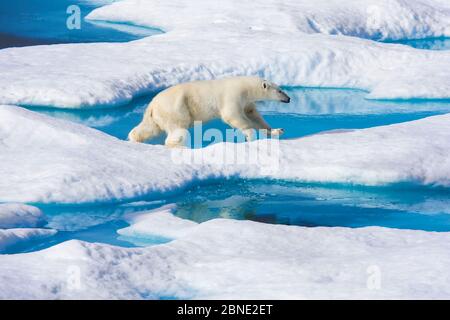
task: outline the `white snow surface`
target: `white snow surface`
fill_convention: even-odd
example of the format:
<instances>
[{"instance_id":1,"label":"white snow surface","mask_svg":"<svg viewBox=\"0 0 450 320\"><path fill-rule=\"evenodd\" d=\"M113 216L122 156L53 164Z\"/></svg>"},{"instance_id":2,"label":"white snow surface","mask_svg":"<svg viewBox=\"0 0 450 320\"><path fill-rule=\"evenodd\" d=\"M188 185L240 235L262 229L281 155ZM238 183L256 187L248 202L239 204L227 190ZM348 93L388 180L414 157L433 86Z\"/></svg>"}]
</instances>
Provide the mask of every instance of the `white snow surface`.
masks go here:
<instances>
[{"instance_id":1,"label":"white snow surface","mask_svg":"<svg viewBox=\"0 0 450 320\"><path fill-rule=\"evenodd\" d=\"M372 39L388 39L392 40L450 36L450 5L449 1L429 0L322 0L313 1L309 0L263 0L256 3L250 0L233 0L214 2L207 0L178 0L167 2L155 0L122 0L97 9L88 15L88 19L97 20L104 20L136 24L149 27L157 26L167 31L180 30L201 30L218 26L226 28L231 26L237 30L251 29L258 30L273 30L288 33L294 32L313 33L320 33L332 35L339 34Z\"/></svg>"},{"instance_id":2,"label":"white snow surface","mask_svg":"<svg viewBox=\"0 0 450 320\"><path fill-rule=\"evenodd\" d=\"M18 203L0 203L0 228L4 229L13 228L26 228L41 227L46 224L46 219L44 215L40 209L36 207L24 204Z\"/></svg>"},{"instance_id":3,"label":"white snow surface","mask_svg":"<svg viewBox=\"0 0 450 320\"><path fill-rule=\"evenodd\" d=\"M328 182L373 185L396 183L408 183L416 185L450 187L450 114L434 116L415 121L366 129L331 133L324 133L293 140L260 140L249 143L218 143L202 149L169 149L164 146L141 144L123 141L91 128L64 120L57 119L15 106L0 106L0 177L0 202L80 203L103 202L134 199L145 195L159 198L173 192L180 192L185 187L202 180L225 179L232 177L253 178L273 178L312 182ZM265 151L270 142L277 152L271 153Z\"/></svg>"},{"instance_id":4,"label":"white snow surface","mask_svg":"<svg viewBox=\"0 0 450 320\"><path fill-rule=\"evenodd\" d=\"M0 253L14 246L31 241L53 236L58 231L50 229L41 229L47 222L43 213L39 208L21 203L0 203Z\"/></svg>"},{"instance_id":5,"label":"white snow surface","mask_svg":"<svg viewBox=\"0 0 450 320\"><path fill-rule=\"evenodd\" d=\"M68 44L5 49L0 51L0 103L75 108L88 108L123 105L138 95L158 90L180 82L236 75L259 75L282 85L357 88L369 91L367 98L402 99L450 99L450 51L417 50L407 46L381 43L350 36L373 38L414 38L450 36L450 4L434 0L336 1L283 1L267 0L263 3L237 0L214 3L205 0L147 1L124 0L96 9L89 15L89 19L131 23L141 25L162 27L167 33L125 43Z\"/></svg>"},{"instance_id":6,"label":"white snow surface","mask_svg":"<svg viewBox=\"0 0 450 320\"><path fill-rule=\"evenodd\" d=\"M130 226L125 228L119 229L118 233L123 236L135 238L144 238L148 235L161 237L169 239L174 239L185 235L195 227L198 224L189 220L176 218L171 213L175 205L168 205L161 208L156 209L149 212L141 213L143 212L130 214L126 219L130 224Z\"/></svg>"},{"instance_id":7,"label":"white snow surface","mask_svg":"<svg viewBox=\"0 0 450 320\"><path fill-rule=\"evenodd\" d=\"M156 299L160 298L255 299L315 299L319 298L342 299L354 298L395 299L418 299L449 298L450 234L374 227L357 229L345 228L312 228L277 225L227 219L217 219L188 227L189 232L179 235L179 225L186 222L173 223L180 218L165 216L167 223L161 218L159 225L167 230L173 226L179 237L168 243L145 248L123 248L72 240L38 252L12 255L0 255L0 298L43 299Z\"/></svg>"}]
</instances>

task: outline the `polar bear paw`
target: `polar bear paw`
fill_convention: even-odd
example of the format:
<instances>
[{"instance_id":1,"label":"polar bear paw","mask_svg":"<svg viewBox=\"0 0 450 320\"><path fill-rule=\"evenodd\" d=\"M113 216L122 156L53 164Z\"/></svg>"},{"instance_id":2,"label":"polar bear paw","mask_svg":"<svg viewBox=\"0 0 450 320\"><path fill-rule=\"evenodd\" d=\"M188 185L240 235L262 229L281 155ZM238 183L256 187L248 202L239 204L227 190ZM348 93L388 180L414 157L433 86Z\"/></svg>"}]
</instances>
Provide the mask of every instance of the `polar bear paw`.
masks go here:
<instances>
[{"instance_id":1,"label":"polar bear paw","mask_svg":"<svg viewBox=\"0 0 450 320\"><path fill-rule=\"evenodd\" d=\"M284 133L284 129L280 128L276 128L278 129L272 129L270 132L271 136L280 136Z\"/></svg>"}]
</instances>

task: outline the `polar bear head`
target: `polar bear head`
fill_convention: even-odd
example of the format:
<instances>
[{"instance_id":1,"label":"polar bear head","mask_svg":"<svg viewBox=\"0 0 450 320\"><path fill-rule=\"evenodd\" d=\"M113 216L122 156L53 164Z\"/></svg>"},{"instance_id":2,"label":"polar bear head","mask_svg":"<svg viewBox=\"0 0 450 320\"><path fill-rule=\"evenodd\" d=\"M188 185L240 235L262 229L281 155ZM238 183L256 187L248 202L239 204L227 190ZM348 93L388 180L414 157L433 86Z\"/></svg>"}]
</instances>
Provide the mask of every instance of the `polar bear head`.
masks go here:
<instances>
[{"instance_id":1,"label":"polar bear head","mask_svg":"<svg viewBox=\"0 0 450 320\"><path fill-rule=\"evenodd\" d=\"M261 78L260 85L260 86L262 90L262 100L266 100L279 101L285 103L289 103L290 101L290 97L275 84L266 80L262 79Z\"/></svg>"}]
</instances>

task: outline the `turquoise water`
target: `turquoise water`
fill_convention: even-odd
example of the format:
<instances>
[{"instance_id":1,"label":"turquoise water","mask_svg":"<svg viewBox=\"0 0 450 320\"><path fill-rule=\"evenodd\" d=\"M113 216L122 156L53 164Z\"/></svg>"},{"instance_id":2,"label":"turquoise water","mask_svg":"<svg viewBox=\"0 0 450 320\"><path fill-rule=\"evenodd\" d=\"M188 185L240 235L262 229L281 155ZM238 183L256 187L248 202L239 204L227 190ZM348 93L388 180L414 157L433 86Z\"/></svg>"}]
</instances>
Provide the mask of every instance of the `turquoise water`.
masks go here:
<instances>
[{"instance_id":1,"label":"turquoise water","mask_svg":"<svg viewBox=\"0 0 450 320\"><path fill-rule=\"evenodd\" d=\"M272 223L278 223L313 227L320 226L334 226L351 227L378 226L436 231L450 231L450 190L440 189L415 188L407 185L386 187L362 187L326 184L309 184L280 181L259 180L261 181L231 181L194 187L182 195L175 198L173 202L177 204L177 216L200 222L219 217L223 218L244 219Z\"/></svg>"},{"instance_id":2,"label":"turquoise water","mask_svg":"<svg viewBox=\"0 0 450 320\"><path fill-rule=\"evenodd\" d=\"M365 99L366 92L358 90L340 89L298 88L285 88L291 99L291 104L271 103L261 103L259 108L264 117L273 128L285 128L285 133L280 139L287 139L300 137L328 130L366 128L415 120L425 117L450 112L450 102L428 101L394 102L370 100ZM95 128L122 139L126 139L129 131L140 122L144 111L154 94L137 98L127 105L117 108L90 110L76 110L30 107L30 109L49 115L83 124ZM203 132L210 128L219 129L225 137L228 126L219 120L215 120L203 125ZM165 136L163 135L147 142L151 144L160 144L164 143ZM237 140L242 141L243 136L237 132ZM202 147L211 143L204 141ZM192 138L194 129L190 129Z\"/></svg>"},{"instance_id":3,"label":"turquoise water","mask_svg":"<svg viewBox=\"0 0 450 320\"><path fill-rule=\"evenodd\" d=\"M244 219L269 223L295 225L311 227L322 226L358 227L377 226L435 231L450 231L450 190L403 185L380 187L367 187L331 184L310 184L265 180L224 180L220 181L207 181L160 200L143 198L131 203L112 203L100 205L53 205L34 204L43 210L49 221L47 227L58 230L58 234L45 240L28 242L8 248L4 253L28 252L45 248L70 239L77 239L126 247L153 245L172 240L157 237L135 238L118 236L117 230L127 226L126 216L133 213L157 208L165 204L176 204L175 215L201 223L214 218ZM285 88L292 99L290 104L263 103L258 106L267 121L274 127L280 127L286 129L282 139L295 138L330 130L358 129L404 122L450 112L450 101L375 101L365 99L366 92L357 90L304 88ZM15 45L76 42L115 41L129 41L161 31L127 25L111 24L105 22L93 24L83 20L79 31L66 29L67 7L72 4L79 4L83 18L96 6L82 1L57 0L17 0L0 2L0 48ZM81 123L122 139L126 138L129 131L138 124L146 107L154 95L140 96L123 107L92 110L69 110L29 107L33 110L55 117ZM403 40L396 42L422 49L441 50L449 49L449 39ZM218 119L205 125L202 129L217 128L224 134L228 127ZM163 143L164 135L147 142L153 145ZM200 147L208 146L209 142L204 142Z\"/></svg>"},{"instance_id":4,"label":"turquoise water","mask_svg":"<svg viewBox=\"0 0 450 320\"><path fill-rule=\"evenodd\" d=\"M152 29L129 25L117 24L105 22L90 22L83 20L87 14L100 5L81 0L21 0L7 1L0 1L0 48L33 44L67 43L82 42L124 42L138 39L152 34L161 33L159 29ZM67 14L67 8L71 5L76 5L80 8L81 20L80 29L73 29L71 30L67 28L67 20L71 14Z\"/></svg>"},{"instance_id":5,"label":"turquoise water","mask_svg":"<svg viewBox=\"0 0 450 320\"><path fill-rule=\"evenodd\" d=\"M389 41L389 43L395 43L407 45L418 49L429 50L450 50L450 38L429 38L427 39L404 40L393 41Z\"/></svg>"},{"instance_id":6,"label":"turquoise water","mask_svg":"<svg viewBox=\"0 0 450 320\"><path fill-rule=\"evenodd\" d=\"M138 202L97 206L38 205L46 214L49 221L48 227L60 230L56 236L40 241L30 242L9 248L5 253L27 252L42 249L70 239L107 243L124 247L145 246L162 243L172 240L150 236L143 238L124 237L117 235L117 230L128 226L123 218L131 213L154 209L166 204L176 204L175 215L198 222L202 222L215 218L243 219L268 223L304 226L308 227L327 226L351 227L380 226L394 228L434 231L450 231L450 190L444 189L415 187L408 185L401 185L385 187L367 187L332 184L311 184L266 180L227 180L205 183L194 186L175 195L158 201L142 199Z\"/></svg>"}]
</instances>

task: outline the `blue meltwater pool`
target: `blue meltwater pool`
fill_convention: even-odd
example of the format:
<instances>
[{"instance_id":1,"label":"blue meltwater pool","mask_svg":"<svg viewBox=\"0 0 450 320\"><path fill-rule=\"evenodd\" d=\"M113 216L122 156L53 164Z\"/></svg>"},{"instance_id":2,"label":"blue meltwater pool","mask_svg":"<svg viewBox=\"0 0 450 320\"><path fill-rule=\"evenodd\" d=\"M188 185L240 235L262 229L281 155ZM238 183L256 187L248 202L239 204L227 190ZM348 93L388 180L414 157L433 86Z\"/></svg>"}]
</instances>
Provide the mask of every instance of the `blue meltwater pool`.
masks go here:
<instances>
[{"instance_id":1,"label":"blue meltwater pool","mask_svg":"<svg viewBox=\"0 0 450 320\"><path fill-rule=\"evenodd\" d=\"M384 101L368 100L364 98L367 93L359 90L341 89L299 88L286 88L285 90L291 98L291 104L271 102L259 104L259 110L270 125L275 128L285 128L285 133L280 139L296 138L329 130L352 129L366 128L415 120L433 115L442 114L450 112L450 101ZM117 108L107 108L88 110L57 109L53 108L30 107L30 109L49 115L68 120L78 122L105 132L121 139L126 139L129 131L141 121L143 113L154 95L135 98L130 104ZM208 123L202 124L202 133L211 128L220 130L225 138L228 126L219 120L214 120ZM196 146L193 140L194 128L190 130L192 141L191 145L195 147L204 147L216 141L203 141L201 146ZM165 135L147 142L151 144L164 144ZM243 135L236 131L236 141L243 141Z\"/></svg>"},{"instance_id":2,"label":"blue meltwater pool","mask_svg":"<svg viewBox=\"0 0 450 320\"><path fill-rule=\"evenodd\" d=\"M390 41L387 42L391 43L396 43L410 46L418 49L429 50L450 50L450 38L446 38L442 37L444 38L434 38L420 39L406 40Z\"/></svg>"},{"instance_id":3,"label":"blue meltwater pool","mask_svg":"<svg viewBox=\"0 0 450 320\"><path fill-rule=\"evenodd\" d=\"M131 203L83 206L57 205L37 205L46 213L49 227L59 230L58 234L42 241L30 242L11 247L5 253L28 252L48 247L61 242L72 239L106 243L127 247L159 244L172 240L152 236L126 237L120 236L116 231L128 226L123 217L132 213L158 208L166 204L176 204L175 215L185 219L201 222L216 218L243 219L268 223L294 225L310 227L326 226L333 227L355 227L377 226L434 231L450 231L450 193L449 189L425 188L408 185L397 185L386 187L366 187L346 185L320 184L309 184L268 180L226 180L224 181L211 181L194 186L176 195L159 200L145 199Z\"/></svg>"},{"instance_id":4,"label":"blue meltwater pool","mask_svg":"<svg viewBox=\"0 0 450 320\"><path fill-rule=\"evenodd\" d=\"M147 28L126 24L110 23L106 21L89 22L83 19L93 10L108 1L64 0L15 0L13 1L0 1L0 48L12 46L18 46L40 44L87 42L124 42L139 39L145 36L161 33L161 30ZM79 13L79 27L73 28L75 20L71 18Z\"/></svg>"}]
</instances>

